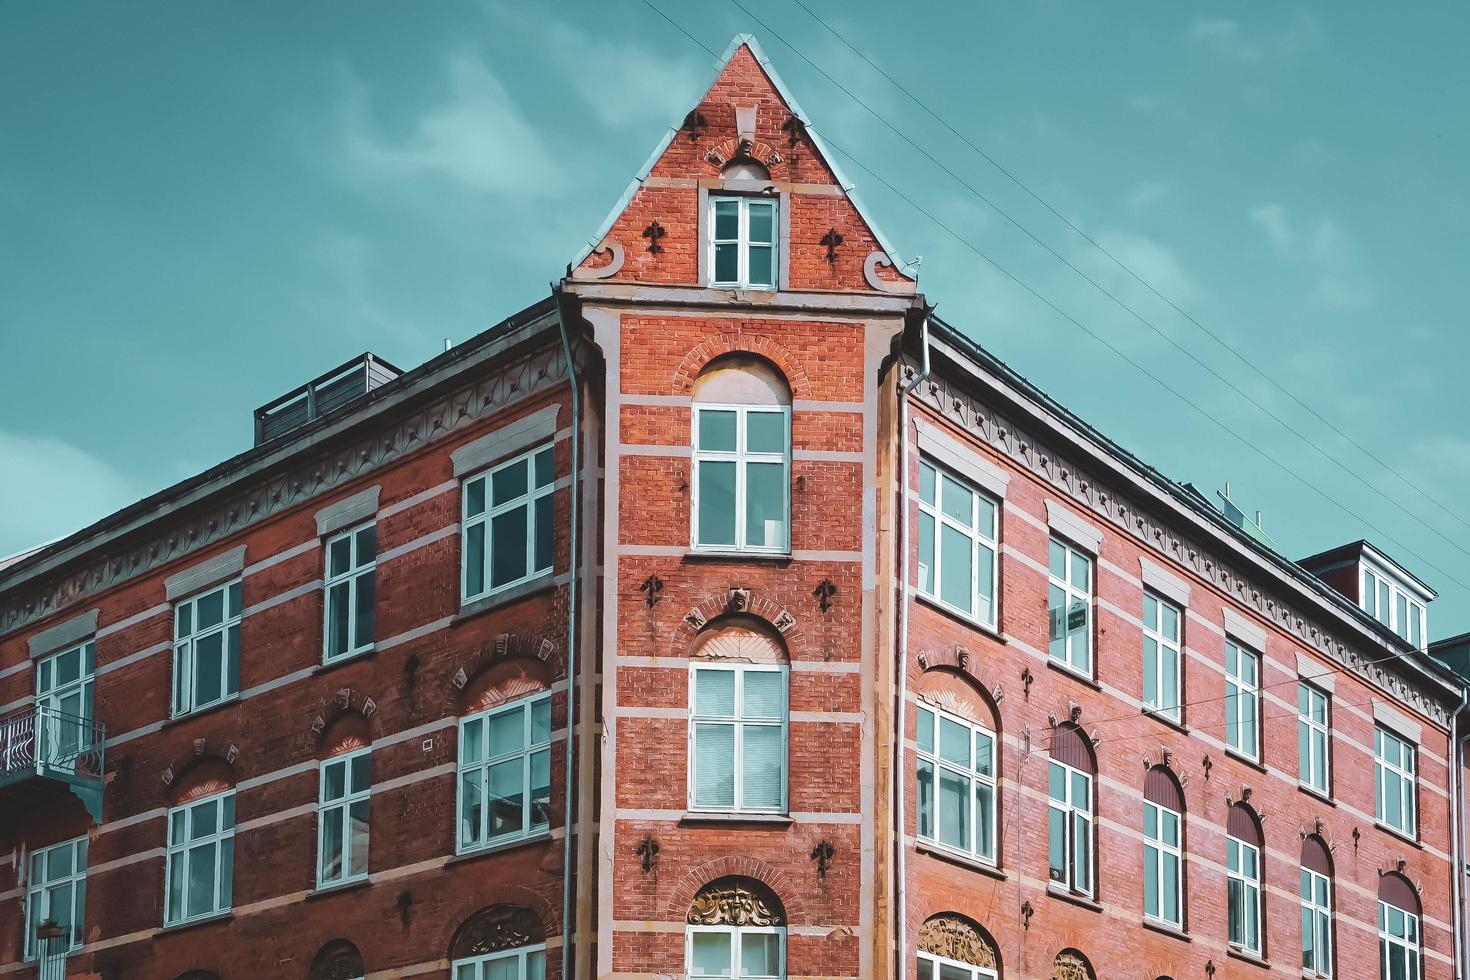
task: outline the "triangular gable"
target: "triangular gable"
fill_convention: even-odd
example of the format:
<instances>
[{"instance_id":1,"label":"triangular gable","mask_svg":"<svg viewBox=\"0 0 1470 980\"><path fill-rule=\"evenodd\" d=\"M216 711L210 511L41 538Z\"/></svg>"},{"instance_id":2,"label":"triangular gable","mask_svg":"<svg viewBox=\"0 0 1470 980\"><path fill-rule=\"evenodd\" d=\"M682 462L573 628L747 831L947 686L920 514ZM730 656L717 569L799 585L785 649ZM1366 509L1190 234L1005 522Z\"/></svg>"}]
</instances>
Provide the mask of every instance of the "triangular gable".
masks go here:
<instances>
[{"instance_id":1,"label":"triangular gable","mask_svg":"<svg viewBox=\"0 0 1470 980\"><path fill-rule=\"evenodd\" d=\"M772 168L772 180L779 181L778 171L784 150L799 164L799 175L786 177L808 186L829 184L842 193L831 200L847 202L860 225L864 242L852 242L853 249L872 247L882 251L888 260L881 265L883 279L910 290L913 279L902 258L867 211L831 153L753 36L742 34L733 38L710 79L680 118L679 124L669 128L593 236L581 249L568 270L579 270L590 256L602 247L638 198L640 191L667 179L708 177L708 168L696 175L691 167L693 155L712 161L729 154L731 139L721 141L712 136L700 144L700 108L722 107L734 97L767 98L779 102L789 117L777 145L758 144L777 162ZM622 227L620 249L642 249L648 244L635 238L642 230ZM769 93L754 92L742 76L749 76L752 61L769 88ZM763 122L766 137L771 136L768 116Z\"/></svg>"}]
</instances>

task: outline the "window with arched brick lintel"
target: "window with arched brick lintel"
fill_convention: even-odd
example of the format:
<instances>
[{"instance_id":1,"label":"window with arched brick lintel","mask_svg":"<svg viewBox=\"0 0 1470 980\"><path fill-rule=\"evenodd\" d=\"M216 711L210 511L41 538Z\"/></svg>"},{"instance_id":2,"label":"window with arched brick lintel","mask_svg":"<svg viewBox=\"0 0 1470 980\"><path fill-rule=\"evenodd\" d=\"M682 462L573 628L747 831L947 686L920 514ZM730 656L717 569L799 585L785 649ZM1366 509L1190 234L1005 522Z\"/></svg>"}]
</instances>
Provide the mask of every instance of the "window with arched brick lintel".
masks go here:
<instances>
[{"instance_id":1,"label":"window with arched brick lintel","mask_svg":"<svg viewBox=\"0 0 1470 980\"><path fill-rule=\"evenodd\" d=\"M519 905L497 904L478 912L461 925L452 939L450 953L452 976L459 980L544 980L546 969L546 936L541 918L532 910Z\"/></svg>"},{"instance_id":2,"label":"window with arched brick lintel","mask_svg":"<svg viewBox=\"0 0 1470 980\"><path fill-rule=\"evenodd\" d=\"M915 782L915 832L924 843L990 864L998 864L999 818L1000 743L993 700L970 677L950 668L927 669L918 683L919 704L914 708Z\"/></svg>"},{"instance_id":3,"label":"window with arched brick lintel","mask_svg":"<svg viewBox=\"0 0 1470 980\"><path fill-rule=\"evenodd\" d=\"M732 876L710 881L696 893L686 914L686 971L689 976L722 977L731 980L784 980L786 973L786 913L781 901L770 888L755 879Z\"/></svg>"},{"instance_id":4,"label":"window with arched brick lintel","mask_svg":"<svg viewBox=\"0 0 1470 980\"><path fill-rule=\"evenodd\" d=\"M552 701L549 666L539 658L516 656L492 662L465 685L463 695L464 711L458 724L457 822L456 853L466 853L509 842L549 835L551 824Z\"/></svg>"},{"instance_id":5,"label":"window with arched brick lintel","mask_svg":"<svg viewBox=\"0 0 1470 980\"><path fill-rule=\"evenodd\" d=\"M337 939L326 943L319 951L312 962L307 980L361 980L366 973L361 955L354 943L344 939Z\"/></svg>"},{"instance_id":6,"label":"window with arched brick lintel","mask_svg":"<svg viewBox=\"0 0 1470 980\"><path fill-rule=\"evenodd\" d=\"M1051 980L1096 980L1096 975L1086 956L1076 949L1065 949L1058 953L1054 961Z\"/></svg>"},{"instance_id":7,"label":"window with arched brick lintel","mask_svg":"<svg viewBox=\"0 0 1470 980\"><path fill-rule=\"evenodd\" d=\"M983 928L964 916L947 912L931 916L920 928L917 946L917 980L998 980L1001 976L1001 959L995 942Z\"/></svg>"}]
</instances>

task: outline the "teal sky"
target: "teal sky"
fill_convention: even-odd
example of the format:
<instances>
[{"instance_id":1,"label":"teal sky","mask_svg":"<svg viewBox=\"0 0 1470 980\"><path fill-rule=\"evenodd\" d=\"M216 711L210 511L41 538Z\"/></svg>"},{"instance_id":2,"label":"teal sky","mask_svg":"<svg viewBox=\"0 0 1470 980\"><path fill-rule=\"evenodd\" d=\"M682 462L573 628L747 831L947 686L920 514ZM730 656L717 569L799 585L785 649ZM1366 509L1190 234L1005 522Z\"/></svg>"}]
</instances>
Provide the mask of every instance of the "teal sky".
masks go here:
<instances>
[{"instance_id":1,"label":"teal sky","mask_svg":"<svg viewBox=\"0 0 1470 980\"><path fill-rule=\"evenodd\" d=\"M737 31L755 33L819 130L861 161L838 160L900 252L923 256L922 287L944 316L1166 474L1213 491L1228 481L1291 558L1366 536L1441 590L1430 616L1431 637L1470 629L1470 458L1465 387L1470 74L1463 69L1470 5L1435 1L1387 17L1382 3L940 3L913 5L898 19L891 3L806 1L927 104L1152 285L1453 513L1439 510L1234 359L876 75L799 7L781 0L741 0L764 27L728 0L656 2L717 53ZM0 555L58 536L249 447L252 408L364 349L409 368L543 296L711 71L711 58L636 0L404 4L403 2L3 4L0 19ZM815 71L778 34L1093 279L1343 464L1331 463L1037 246ZM1000 274L862 170L867 166L1245 440L1233 438ZM1358 516L1348 515L1249 447L1281 461Z\"/></svg>"}]
</instances>

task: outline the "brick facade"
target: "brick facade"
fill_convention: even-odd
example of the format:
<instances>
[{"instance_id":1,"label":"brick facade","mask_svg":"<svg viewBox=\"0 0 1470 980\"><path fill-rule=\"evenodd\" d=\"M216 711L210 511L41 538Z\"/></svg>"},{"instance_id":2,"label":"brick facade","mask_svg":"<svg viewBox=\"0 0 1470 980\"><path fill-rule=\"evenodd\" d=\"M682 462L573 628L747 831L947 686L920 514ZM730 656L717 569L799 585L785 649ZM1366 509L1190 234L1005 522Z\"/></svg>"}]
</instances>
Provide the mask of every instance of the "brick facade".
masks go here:
<instances>
[{"instance_id":1,"label":"brick facade","mask_svg":"<svg viewBox=\"0 0 1470 980\"><path fill-rule=\"evenodd\" d=\"M784 930L786 976L815 978L912 976L918 949L966 949L1005 977L1300 977L1298 874L1304 837L1320 837L1332 855L1338 976L1374 976L1381 877L1402 875L1423 905L1424 977L1453 976L1449 725L1458 694L1437 675L1384 659L1396 649L1349 607L1223 525L935 320L932 375L919 378L926 308L752 44L736 43L720 74L553 297L342 410L0 570L0 714L27 713L36 689L31 641L95 608L95 715L107 728L103 820L93 823L77 799L2 797L0 846L0 974L35 975L23 958L24 855L83 834L88 839L86 922L68 977L332 977L357 954L368 977L445 976L461 954L544 943L546 974L639 979L683 974L688 930L716 887L741 888ZM693 548L693 414L703 377L733 356L758 358L789 391L790 424L788 553L750 555ZM699 807L691 799L691 664L732 662L710 652L725 632L787 677L785 806L759 815ZM551 691L549 830L498 846L456 853L460 717ZM999 505L998 616L984 626L917 595L919 431L954 444ZM554 447L552 571L486 600L461 602L463 479L549 441ZM966 718L996 735L997 847L990 863L920 840L916 822L917 711L927 704ZM244 546L238 698L171 719L173 576ZM323 508L376 487L375 646L367 653L324 665ZM227 914L164 927L168 808L228 787L235 792L234 884ZM1048 881L1048 747L1075 727L1096 770L1096 887L1088 898L1060 894ZM775 292L709 287L706 198L724 189L780 201L783 268ZM323 760L362 745L372 748L368 876L344 887L317 887L318 789ZM1097 533L1091 609L1096 671L1079 678L1048 659L1048 541L1058 523ZM1144 776L1157 766L1182 790L1185 918L1177 931L1144 922L1141 877ZM1152 567L1185 585L1184 714L1177 725L1141 711L1142 593ZM1260 958L1227 950L1224 835L1234 806L1249 807L1264 836L1264 942ZM1374 716L1385 703L1417 729L1419 830L1412 841L1374 824ZM1226 750L1223 666L1227 631L1262 634L1264 754L1254 762ZM1297 786L1295 684L1303 667L1332 675L1332 782L1325 797ZM730 163L765 167L769 191L729 172ZM905 718L898 780L894 768L898 716ZM568 729L577 761L566 796Z\"/></svg>"}]
</instances>

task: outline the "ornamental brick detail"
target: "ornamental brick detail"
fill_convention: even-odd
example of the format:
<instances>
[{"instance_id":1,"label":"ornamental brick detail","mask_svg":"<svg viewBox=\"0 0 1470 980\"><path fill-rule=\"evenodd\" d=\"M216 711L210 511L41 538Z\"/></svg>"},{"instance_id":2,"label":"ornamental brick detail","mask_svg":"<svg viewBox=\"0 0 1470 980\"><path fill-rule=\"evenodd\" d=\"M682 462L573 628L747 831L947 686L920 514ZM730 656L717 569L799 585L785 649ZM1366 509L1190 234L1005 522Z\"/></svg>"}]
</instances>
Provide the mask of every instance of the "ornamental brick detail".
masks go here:
<instances>
[{"instance_id":1,"label":"ornamental brick detail","mask_svg":"<svg viewBox=\"0 0 1470 980\"><path fill-rule=\"evenodd\" d=\"M997 969L999 964L997 953L989 940L974 924L960 916L951 914L944 914L928 919L921 928L918 943L919 950L937 956L992 970Z\"/></svg>"},{"instance_id":2,"label":"ornamental brick detail","mask_svg":"<svg viewBox=\"0 0 1470 980\"><path fill-rule=\"evenodd\" d=\"M696 895L687 915L687 922L696 925L756 926L760 927L781 926L786 922L779 903L760 883L739 879L725 879L706 886Z\"/></svg>"}]
</instances>

